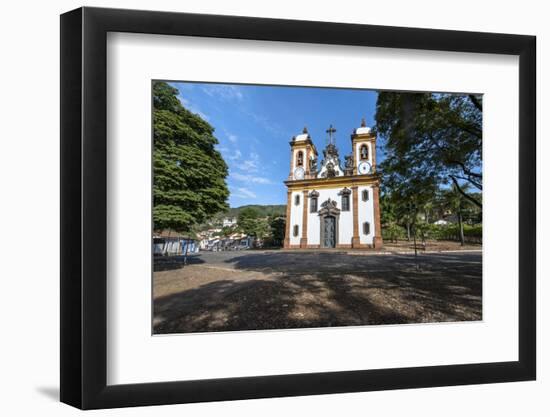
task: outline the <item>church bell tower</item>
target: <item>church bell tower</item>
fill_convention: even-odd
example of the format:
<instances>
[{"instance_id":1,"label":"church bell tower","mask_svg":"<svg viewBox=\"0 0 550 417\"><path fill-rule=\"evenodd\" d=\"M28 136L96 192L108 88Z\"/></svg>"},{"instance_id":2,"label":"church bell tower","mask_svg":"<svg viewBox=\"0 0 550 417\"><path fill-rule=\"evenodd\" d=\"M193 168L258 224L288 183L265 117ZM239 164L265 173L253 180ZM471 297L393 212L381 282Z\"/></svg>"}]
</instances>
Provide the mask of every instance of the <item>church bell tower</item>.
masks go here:
<instances>
[{"instance_id":1,"label":"church bell tower","mask_svg":"<svg viewBox=\"0 0 550 417\"><path fill-rule=\"evenodd\" d=\"M315 178L317 174L317 151L308 132L307 127L304 128L301 134L294 136L290 142L291 151L289 180L301 180Z\"/></svg>"},{"instance_id":2,"label":"church bell tower","mask_svg":"<svg viewBox=\"0 0 550 417\"><path fill-rule=\"evenodd\" d=\"M366 124L365 119L362 119L360 127L354 130L353 134L351 135L352 147L352 152L354 164L354 174L359 175L376 174L376 136Z\"/></svg>"}]
</instances>

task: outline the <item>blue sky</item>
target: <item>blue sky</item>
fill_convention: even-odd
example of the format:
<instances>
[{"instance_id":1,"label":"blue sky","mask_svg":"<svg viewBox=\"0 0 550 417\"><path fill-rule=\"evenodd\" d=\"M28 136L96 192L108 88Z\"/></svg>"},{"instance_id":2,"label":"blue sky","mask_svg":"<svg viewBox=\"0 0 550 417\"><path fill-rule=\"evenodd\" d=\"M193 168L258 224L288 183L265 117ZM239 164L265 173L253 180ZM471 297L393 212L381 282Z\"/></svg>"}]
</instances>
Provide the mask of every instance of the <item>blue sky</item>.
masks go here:
<instances>
[{"instance_id":1,"label":"blue sky","mask_svg":"<svg viewBox=\"0 0 550 417\"><path fill-rule=\"evenodd\" d=\"M286 204L286 188L283 182L289 174L290 140L306 126L320 154L326 143L326 130L331 123L337 129L336 140L341 159L351 152L350 135L364 117L368 126L373 126L377 93L373 91L328 88L291 87L180 82L171 82L179 91L179 99L186 108L207 120L215 129L215 135L219 141L218 148L229 167L229 175L227 181L230 191L229 203L232 208L248 204ZM378 153L379 160L381 155L379 148Z\"/></svg>"}]
</instances>

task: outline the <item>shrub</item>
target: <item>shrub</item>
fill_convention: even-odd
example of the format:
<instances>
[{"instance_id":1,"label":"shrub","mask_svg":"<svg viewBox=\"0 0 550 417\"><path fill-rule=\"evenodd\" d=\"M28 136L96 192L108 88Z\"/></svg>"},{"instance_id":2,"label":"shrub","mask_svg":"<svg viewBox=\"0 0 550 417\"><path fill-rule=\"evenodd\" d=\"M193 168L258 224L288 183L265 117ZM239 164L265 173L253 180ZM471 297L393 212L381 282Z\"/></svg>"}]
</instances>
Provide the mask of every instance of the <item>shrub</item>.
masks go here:
<instances>
[{"instance_id":1,"label":"shrub","mask_svg":"<svg viewBox=\"0 0 550 417\"><path fill-rule=\"evenodd\" d=\"M423 239L459 241L459 233L458 224L439 225L420 222L416 224L417 234L417 238ZM393 241L406 238L406 229L403 227L396 224L390 224L384 226L382 229L382 236L384 240ZM465 241L472 243L482 243L482 224L473 225L463 224Z\"/></svg>"}]
</instances>

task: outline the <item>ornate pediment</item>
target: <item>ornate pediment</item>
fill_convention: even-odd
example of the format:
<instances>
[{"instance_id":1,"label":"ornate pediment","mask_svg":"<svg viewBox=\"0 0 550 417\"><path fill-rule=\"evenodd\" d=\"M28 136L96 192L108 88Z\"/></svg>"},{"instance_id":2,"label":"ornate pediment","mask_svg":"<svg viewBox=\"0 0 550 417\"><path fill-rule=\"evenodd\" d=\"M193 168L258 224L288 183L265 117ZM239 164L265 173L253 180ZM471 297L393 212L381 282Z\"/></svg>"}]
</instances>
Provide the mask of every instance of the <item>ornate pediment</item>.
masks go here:
<instances>
[{"instance_id":1,"label":"ornate pediment","mask_svg":"<svg viewBox=\"0 0 550 417\"><path fill-rule=\"evenodd\" d=\"M321 208L318 212L320 216L329 215L337 215L340 213L340 209L337 208L337 202L329 198L329 199L325 201L321 204Z\"/></svg>"},{"instance_id":2,"label":"ornate pediment","mask_svg":"<svg viewBox=\"0 0 550 417\"><path fill-rule=\"evenodd\" d=\"M338 150L335 143L334 133L337 131L331 125L327 131L328 135L327 145L323 151L323 160L321 164L321 168L319 174L320 178L331 178L343 175L343 172L340 166L340 160Z\"/></svg>"}]
</instances>

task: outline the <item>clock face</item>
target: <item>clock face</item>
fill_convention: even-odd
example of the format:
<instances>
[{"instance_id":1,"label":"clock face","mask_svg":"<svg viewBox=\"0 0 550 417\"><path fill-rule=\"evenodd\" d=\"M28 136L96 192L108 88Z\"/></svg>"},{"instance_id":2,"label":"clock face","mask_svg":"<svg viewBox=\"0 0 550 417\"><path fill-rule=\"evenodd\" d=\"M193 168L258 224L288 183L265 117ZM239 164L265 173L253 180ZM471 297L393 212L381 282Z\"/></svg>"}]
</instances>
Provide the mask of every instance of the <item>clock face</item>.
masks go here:
<instances>
[{"instance_id":1,"label":"clock face","mask_svg":"<svg viewBox=\"0 0 550 417\"><path fill-rule=\"evenodd\" d=\"M371 166L369 162L361 162L358 166L358 172L361 174L367 174L370 172L371 168Z\"/></svg>"},{"instance_id":2,"label":"clock face","mask_svg":"<svg viewBox=\"0 0 550 417\"><path fill-rule=\"evenodd\" d=\"M294 174L294 178L297 180L302 180L304 177L304 169L301 167L299 167L295 169Z\"/></svg>"}]
</instances>

